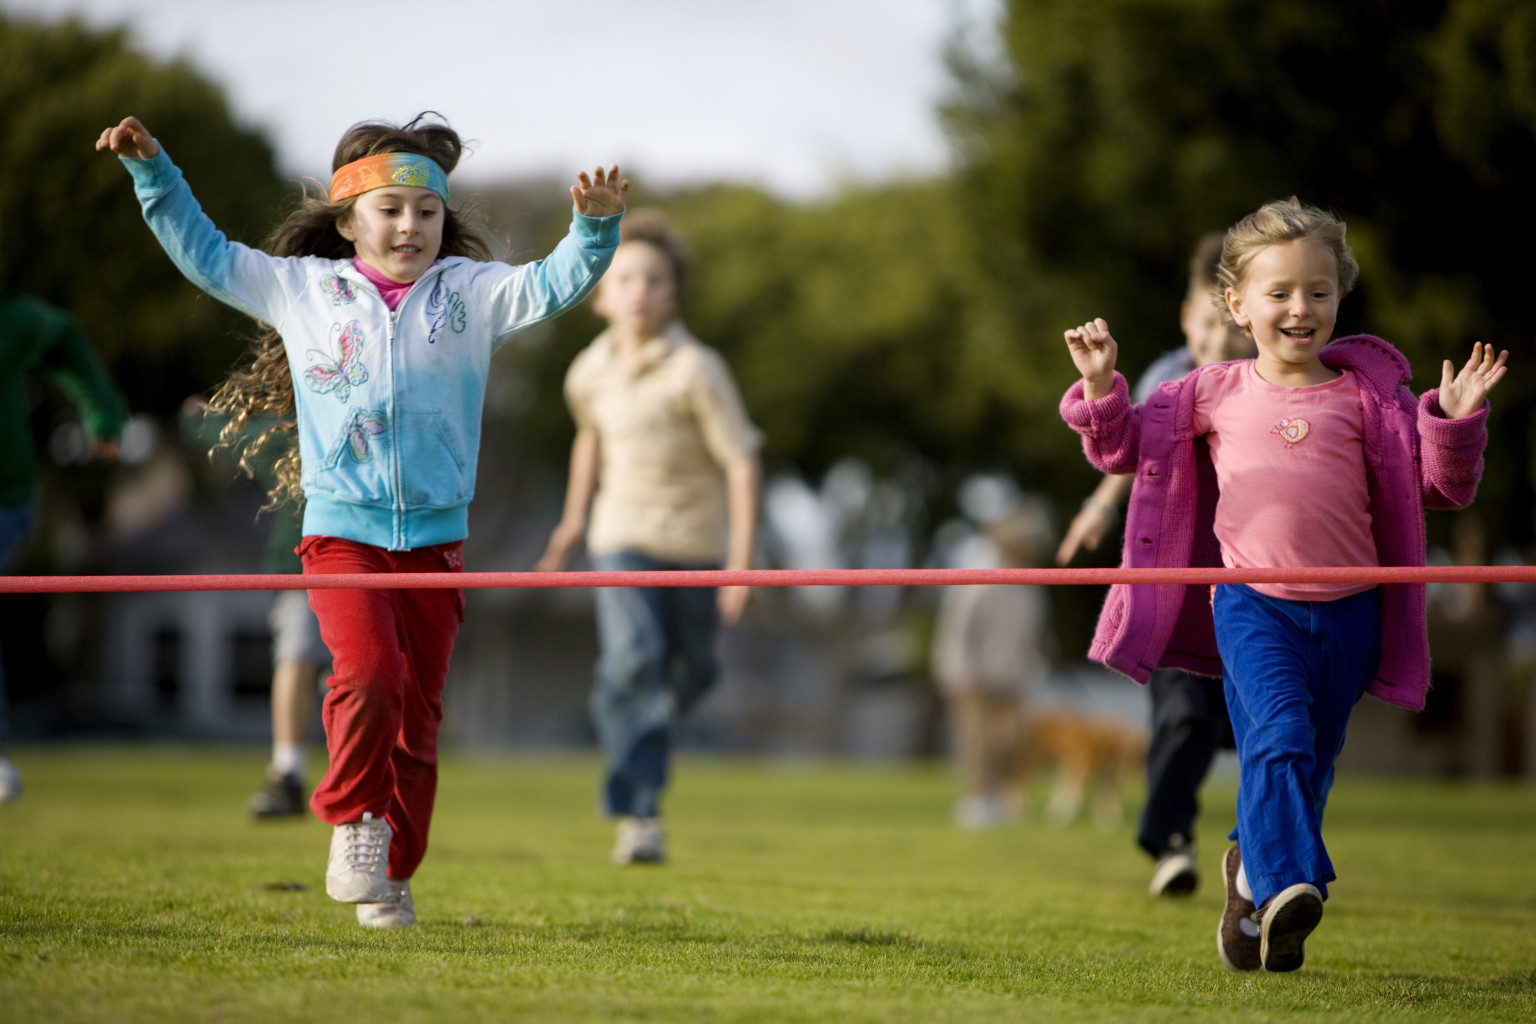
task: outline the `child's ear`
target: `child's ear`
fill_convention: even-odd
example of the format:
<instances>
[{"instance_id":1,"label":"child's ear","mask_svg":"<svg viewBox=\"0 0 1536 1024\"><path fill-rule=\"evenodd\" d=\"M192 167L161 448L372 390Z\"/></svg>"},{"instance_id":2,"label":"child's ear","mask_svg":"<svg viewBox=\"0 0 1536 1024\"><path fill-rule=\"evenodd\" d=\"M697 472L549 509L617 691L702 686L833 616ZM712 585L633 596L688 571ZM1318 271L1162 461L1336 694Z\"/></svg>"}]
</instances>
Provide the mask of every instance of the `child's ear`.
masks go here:
<instances>
[{"instance_id":1,"label":"child's ear","mask_svg":"<svg viewBox=\"0 0 1536 1024\"><path fill-rule=\"evenodd\" d=\"M345 240L356 243L356 232L352 222L352 212L350 208L335 218L335 225L338 232Z\"/></svg>"},{"instance_id":2,"label":"child's ear","mask_svg":"<svg viewBox=\"0 0 1536 1024\"><path fill-rule=\"evenodd\" d=\"M1234 322L1241 327L1249 327L1249 321L1244 312L1242 299L1234 289L1228 287L1224 293L1224 297Z\"/></svg>"}]
</instances>

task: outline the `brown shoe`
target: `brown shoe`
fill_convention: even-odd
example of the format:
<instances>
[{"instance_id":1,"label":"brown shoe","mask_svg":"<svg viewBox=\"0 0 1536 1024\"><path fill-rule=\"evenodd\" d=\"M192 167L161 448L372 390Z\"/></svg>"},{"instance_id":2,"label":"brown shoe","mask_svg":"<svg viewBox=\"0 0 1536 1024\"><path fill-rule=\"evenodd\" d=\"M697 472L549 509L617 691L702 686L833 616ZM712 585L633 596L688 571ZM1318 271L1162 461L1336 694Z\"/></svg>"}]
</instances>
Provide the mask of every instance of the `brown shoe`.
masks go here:
<instances>
[{"instance_id":1,"label":"brown shoe","mask_svg":"<svg viewBox=\"0 0 1536 1024\"><path fill-rule=\"evenodd\" d=\"M1242 863L1239 847L1235 845L1224 854L1222 865L1226 889L1226 903L1218 930L1218 950L1223 964L1232 971L1255 971L1262 965L1260 931L1253 919L1255 908L1253 902L1238 893L1237 878Z\"/></svg>"},{"instance_id":2,"label":"brown shoe","mask_svg":"<svg viewBox=\"0 0 1536 1024\"><path fill-rule=\"evenodd\" d=\"M1320 922L1323 912L1323 900L1318 889L1309 883L1298 883L1287 888L1267 901L1260 916L1260 958L1264 969L1273 972L1293 971L1302 966L1304 959L1304 941Z\"/></svg>"}]
</instances>

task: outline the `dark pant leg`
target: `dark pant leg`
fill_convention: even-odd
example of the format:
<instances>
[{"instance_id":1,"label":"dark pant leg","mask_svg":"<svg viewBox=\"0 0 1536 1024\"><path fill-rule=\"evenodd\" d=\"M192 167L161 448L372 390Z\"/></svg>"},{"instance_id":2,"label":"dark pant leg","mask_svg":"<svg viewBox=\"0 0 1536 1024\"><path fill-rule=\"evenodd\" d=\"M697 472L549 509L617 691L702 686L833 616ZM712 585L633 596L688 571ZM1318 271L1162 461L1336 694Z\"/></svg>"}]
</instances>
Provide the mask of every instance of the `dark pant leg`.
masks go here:
<instances>
[{"instance_id":1,"label":"dark pant leg","mask_svg":"<svg viewBox=\"0 0 1536 1024\"><path fill-rule=\"evenodd\" d=\"M1147 755L1147 796L1138 827L1138 844L1154 857L1192 841L1199 808L1198 795L1218 749L1231 743L1231 730L1220 678L1203 677L1175 669L1160 669L1149 679L1152 707L1152 732Z\"/></svg>"}]
</instances>

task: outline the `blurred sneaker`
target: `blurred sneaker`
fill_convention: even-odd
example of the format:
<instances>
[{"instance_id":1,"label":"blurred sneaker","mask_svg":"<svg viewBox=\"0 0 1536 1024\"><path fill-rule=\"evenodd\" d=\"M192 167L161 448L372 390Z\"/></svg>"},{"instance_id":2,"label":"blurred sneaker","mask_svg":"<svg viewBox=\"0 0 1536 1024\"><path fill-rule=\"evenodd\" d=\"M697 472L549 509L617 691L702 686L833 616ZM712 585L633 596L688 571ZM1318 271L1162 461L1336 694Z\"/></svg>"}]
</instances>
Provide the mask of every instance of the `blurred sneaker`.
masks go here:
<instances>
[{"instance_id":1,"label":"blurred sneaker","mask_svg":"<svg viewBox=\"0 0 1536 1024\"><path fill-rule=\"evenodd\" d=\"M301 815L306 811L305 786L303 779L295 773L281 773L269 765L266 772L266 782L264 788L249 799L247 805L249 813L257 819L263 819Z\"/></svg>"},{"instance_id":2,"label":"blurred sneaker","mask_svg":"<svg viewBox=\"0 0 1536 1024\"><path fill-rule=\"evenodd\" d=\"M11 802L20 798L23 790L21 776L11 761L0 755L0 804Z\"/></svg>"},{"instance_id":3,"label":"blurred sneaker","mask_svg":"<svg viewBox=\"0 0 1536 1024\"><path fill-rule=\"evenodd\" d=\"M1199 883L1198 862L1193 844L1183 844L1166 850L1158 859L1149 888L1151 894L1155 897L1173 897L1188 896L1194 893Z\"/></svg>"},{"instance_id":4,"label":"blurred sneaker","mask_svg":"<svg viewBox=\"0 0 1536 1024\"><path fill-rule=\"evenodd\" d=\"M409 927L416 925L416 920L409 879L399 881L388 879L389 897L381 902L356 904L357 923L365 927L384 929Z\"/></svg>"},{"instance_id":5,"label":"blurred sneaker","mask_svg":"<svg viewBox=\"0 0 1536 1024\"><path fill-rule=\"evenodd\" d=\"M658 864L666 862L665 833L661 818L641 818L625 816L619 819L615 846L612 853L612 860L616 865L623 866L634 864Z\"/></svg>"},{"instance_id":6,"label":"blurred sneaker","mask_svg":"<svg viewBox=\"0 0 1536 1024\"><path fill-rule=\"evenodd\" d=\"M1318 889L1309 883L1298 883L1287 888L1267 901L1258 916L1261 935L1260 959L1264 968L1272 972L1294 971L1304 964L1304 941L1320 922L1323 912L1323 900Z\"/></svg>"},{"instance_id":7,"label":"blurred sneaker","mask_svg":"<svg viewBox=\"0 0 1536 1024\"><path fill-rule=\"evenodd\" d=\"M340 902L360 904L385 902L393 891L386 876L388 852L392 831L387 822L365 814L361 820L338 825L334 828L326 877L326 891L331 898Z\"/></svg>"},{"instance_id":8,"label":"blurred sneaker","mask_svg":"<svg viewBox=\"0 0 1536 1024\"><path fill-rule=\"evenodd\" d=\"M1015 821L1018 816L1017 810L994 798L985 796L967 796L957 801L952 812L954 822L960 828L968 830L980 830L1000 827Z\"/></svg>"},{"instance_id":9,"label":"blurred sneaker","mask_svg":"<svg viewBox=\"0 0 1536 1024\"><path fill-rule=\"evenodd\" d=\"M1238 891L1237 880L1242 861L1239 847L1234 845L1224 855L1223 866L1226 894L1226 904L1218 930L1218 949L1222 962L1228 969L1241 972L1257 970L1262 964L1260 952L1260 930L1253 918L1255 907L1251 900L1243 897Z\"/></svg>"}]
</instances>

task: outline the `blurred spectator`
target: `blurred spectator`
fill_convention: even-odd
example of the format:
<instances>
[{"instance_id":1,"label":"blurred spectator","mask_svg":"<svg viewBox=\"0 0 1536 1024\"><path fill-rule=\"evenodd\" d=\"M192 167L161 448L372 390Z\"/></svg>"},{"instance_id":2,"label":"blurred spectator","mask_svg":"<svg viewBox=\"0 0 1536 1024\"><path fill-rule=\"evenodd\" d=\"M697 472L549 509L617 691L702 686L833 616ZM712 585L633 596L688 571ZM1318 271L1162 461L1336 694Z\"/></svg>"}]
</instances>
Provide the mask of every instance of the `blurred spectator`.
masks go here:
<instances>
[{"instance_id":1,"label":"blurred spectator","mask_svg":"<svg viewBox=\"0 0 1536 1024\"><path fill-rule=\"evenodd\" d=\"M41 300L27 297L0 297L0 572L8 572L23 546L33 524L37 491L37 477L29 419L27 378L36 373L61 390L79 411L97 457L116 458L126 413L126 401L71 315ZM21 781L13 764L0 754L0 804L16 798L21 793ZM0 741L8 732L8 708L3 667L0 663Z\"/></svg>"}]
</instances>

